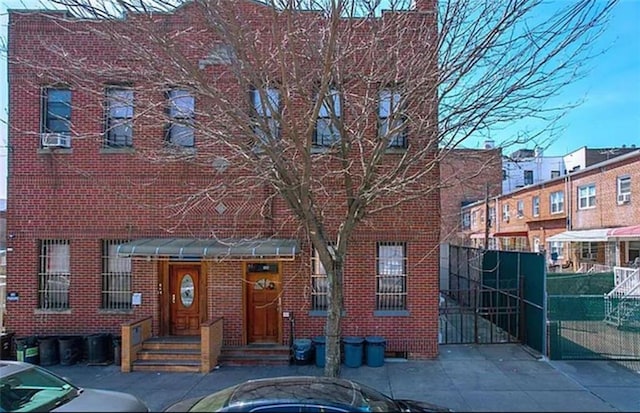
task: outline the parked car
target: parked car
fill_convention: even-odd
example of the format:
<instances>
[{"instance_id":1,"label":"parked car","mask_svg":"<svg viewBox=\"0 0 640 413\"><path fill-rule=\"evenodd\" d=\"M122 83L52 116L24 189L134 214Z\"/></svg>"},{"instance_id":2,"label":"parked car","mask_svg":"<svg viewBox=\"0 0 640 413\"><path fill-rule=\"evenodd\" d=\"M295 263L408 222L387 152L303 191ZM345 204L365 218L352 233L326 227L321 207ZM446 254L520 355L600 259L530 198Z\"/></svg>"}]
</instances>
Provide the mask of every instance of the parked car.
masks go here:
<instances>
[{"instance_id":1,"label":"parked car","mask_svg":"<svg viewBox=\"0 0 640 413\"><path fill-rule=\"evenodd\" d=\"M39 366L24 362L1 360L0 365L0 411L23 412L137 412L148 412L149 410L143 401L130 394L105 390L91 389L83 389L72 384L63 378Z\"/></svg>"},{"instance_id":2,"label":"parked car","mask_svg":"<svg viewBox=\"0 0 640 413\"><path fill-rule=\"evenodd\" d=\"M281 413L294 412L451 412L448 408L425 402L406 400L394 400L376 390L351 380L318 376L291 376L250 380L203 397L187 399L170 406L165 412L277 412Z\"/></svg>"}]
</instances>

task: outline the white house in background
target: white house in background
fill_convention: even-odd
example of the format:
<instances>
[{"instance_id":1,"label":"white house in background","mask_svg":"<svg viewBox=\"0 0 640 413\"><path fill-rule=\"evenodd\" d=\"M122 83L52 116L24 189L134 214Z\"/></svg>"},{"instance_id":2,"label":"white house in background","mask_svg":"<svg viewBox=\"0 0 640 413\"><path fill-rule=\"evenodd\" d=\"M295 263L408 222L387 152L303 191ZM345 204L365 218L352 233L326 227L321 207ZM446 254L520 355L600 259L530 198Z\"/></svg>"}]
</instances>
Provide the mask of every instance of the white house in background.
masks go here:
<instances>
[{"instance_id":1,"label":"white house in background","mask_svg":"<svg viewBox=\"0 0 640 413\"><path fill-rule=\"evenodd\" d=\"M636 144L628 146L624 145L617 148L592 148L582 147L562 156L544 156L541 148L517 150L510 155L503 157L502 170L503 177L502 184L502 193L505 194L530 185L534 185L576 171L636 150Z\"/></svg>"},{"instance_id":2,"label":"white house in background","mask_svg":"<svg viewBox=\"0 0 640 413\"><path fill-rule=\"evenodd\" d=\"M535 149L521 149L514 152L511 155L503 157L502 170L503 175L502 188L502 193L505 194L530 185L534 185L544 181L558 177L565 173L563 156L543 156L543 152L540 147Z\"/></svg>"}]
</instances>

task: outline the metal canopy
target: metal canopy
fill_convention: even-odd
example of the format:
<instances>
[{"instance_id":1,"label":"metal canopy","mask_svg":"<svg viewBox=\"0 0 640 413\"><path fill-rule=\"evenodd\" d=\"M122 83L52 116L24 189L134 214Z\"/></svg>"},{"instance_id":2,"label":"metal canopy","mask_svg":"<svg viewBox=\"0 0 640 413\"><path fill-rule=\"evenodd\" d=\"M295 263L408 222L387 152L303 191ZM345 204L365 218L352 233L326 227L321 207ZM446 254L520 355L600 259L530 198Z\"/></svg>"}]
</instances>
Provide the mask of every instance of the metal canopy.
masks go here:
<instances>
[{"instance_id":1,"label":"metal canopy","mask_svg":"<svg viewBox=\"0 0 640 413\"><path fill-rule=\"evenodd\" d=\"M601 228L603 229L580 230L570 231L566 231L552 236L547 238L545 242L606 242L608 239L608 233L610 230L610 228Z\"/></svg>"},{"instance_id":2,"label":"metal canopy","mask_svg":"<svg viewBox=\"0 0 640 413\"><path fill-rule=\"evenodd\" d=\"M270 258L293 259L299 251L298 241L294 239L209 239L183 238L144 238L121 244L117 248L117 255L123 257L152 257L199 258L210 258L215 259L251 257L256 258Z\"/></svg>"}]
</instances>

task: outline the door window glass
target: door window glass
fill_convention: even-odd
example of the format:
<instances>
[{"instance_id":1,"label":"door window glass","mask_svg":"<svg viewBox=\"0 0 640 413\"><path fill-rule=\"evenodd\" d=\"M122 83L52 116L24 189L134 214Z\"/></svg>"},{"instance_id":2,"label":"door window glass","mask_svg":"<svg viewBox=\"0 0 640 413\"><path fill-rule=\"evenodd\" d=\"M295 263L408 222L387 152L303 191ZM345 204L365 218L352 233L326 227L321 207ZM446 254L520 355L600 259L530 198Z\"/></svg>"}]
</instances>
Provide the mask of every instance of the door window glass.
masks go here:
<instances>
[{"instance_id":1,"label":"door window glass","mask_svg":"<svg viewBox=\"0 0 640 413\"><path fill-rule=\"evenodd\" d=\"M189 307L193 304L194 298L194 282L192 276L189 274L185 274L181 280L180 291L180 295L182 303L184 307Z\"/></svg>"}]
</instances>

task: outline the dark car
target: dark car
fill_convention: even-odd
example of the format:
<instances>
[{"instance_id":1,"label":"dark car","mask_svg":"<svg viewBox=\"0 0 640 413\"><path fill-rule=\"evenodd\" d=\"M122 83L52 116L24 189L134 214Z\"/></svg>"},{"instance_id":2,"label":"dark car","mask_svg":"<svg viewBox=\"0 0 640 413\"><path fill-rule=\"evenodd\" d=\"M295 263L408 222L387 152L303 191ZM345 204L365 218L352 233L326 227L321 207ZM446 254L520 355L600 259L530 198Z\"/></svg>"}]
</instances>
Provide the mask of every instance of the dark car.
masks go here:
<instances>
[{"instance_id":1,"label":"dark car","mask_svg":"<svg viewBox=\"0 0 640 413\"><path fill-rule=\"evenodd\" d=\"M61 377L39 366L24 362L1 360L0 365L0 412L114 412L149 412L147 406L139 399L131 394L104 390L78 388Z\"/></svg>"},{"instance_id":2,"label":"dark car","mask_svg":"<svg viewBox=\"0 0 640 413\"><path fill-rule=\"evenodd\" d=\"M376 390L351 380L318 376L291 376L250 380L203 397L184 400L169 407L165 412L277 412L282 413L297 412L450 412L450 409L424 402L405 400L394 400Z\"/></svg>"}]
</instances>

